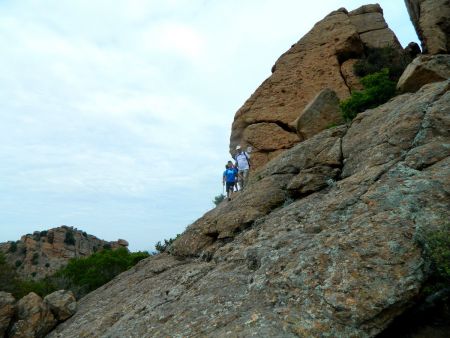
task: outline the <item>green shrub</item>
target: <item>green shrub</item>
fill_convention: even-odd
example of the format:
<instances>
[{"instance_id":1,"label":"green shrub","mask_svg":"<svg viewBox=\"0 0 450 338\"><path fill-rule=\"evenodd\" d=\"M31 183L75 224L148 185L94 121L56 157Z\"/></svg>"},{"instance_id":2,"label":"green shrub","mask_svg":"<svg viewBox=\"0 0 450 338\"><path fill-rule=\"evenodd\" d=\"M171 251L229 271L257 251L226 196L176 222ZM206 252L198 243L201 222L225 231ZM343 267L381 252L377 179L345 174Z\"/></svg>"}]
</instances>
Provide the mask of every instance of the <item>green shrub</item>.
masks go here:
<instances>
[{"instance_id":1,"label":"green shrub","mask_svg":"<svg viewBox=\"0 0 450 338\"><path fill-rule=\"evenodd\" d=\"M220 195L215 196L213 202L216 206L220 204L225 198L225 195L224 194L220 194Z\"/></svg>"},{"instance_id":2,"label":"green shrub","mask_svg":"<svg viewBox=\"0 0 450 338\"><path fill-rule=\"evenodd\" d=\"M389 70L385 68L381 71L373 74L367 75L360 80L364 87L364 91L357 91L352 93L351 97L345 100L340 103L340 108L342 112L342 115L345 120L350 121L359 113L369 109L374 108L386 102L395 95L396 83L389 79Z\"/></svg>"},{"instance_id":3,"label":"green shrub","mask_svg":"<svg viewBox=\"0 0 450 338\"><path fill-rule=\"evenodd\" d=\"M55 285L57 280L59 284L65 284L63 288L72 290L78 298L108 282L117 275L133 266L141 260L149 256L149 254L145 252L130 253L126 248L120 248L116 250L103 250L90 256L83 258L71 259L67 266L57 272L52 278Z\"/></svg>"},{"instance_id":4,"label":"green shrub","mask_svg":"<svg viewBox=\"0 0 450 338\"><path fill-rule=\"evenodd\" d=\"M65 234L64 244L65 243L69 245L75 245L75 240L74 235L72 231L67 231Z\"/></svg>"},{"instance_id":5,"label":"green shrub","mask_svg":"<svg viewBox=\"0 0 450 338\"><path fill-rule=\"evenodd\" d=\"M103 245L103 249L106 250L111 250L112 249L111 244L107 243Z\"/></svg>"},{"instance_id":6,"label":"green shrub","mask_svg":"<svg viewBox=\"0 0 450 338\"><path fill-rule=\"evenodd\" d=\"M47 262L45 265L45 267L48 267L46 268L50 267L50 263Z\"/></svg>"},{"instance_id":7,"label":"green shrub","mask_svg":"<svg viewBox=\"0 0 450 338\"><path fill-rule=\"evenodd\" d=\"M431 273L430 280L428 284L426 292L431 293L435 292L450 285L450 224L446 224L436 231L428 231L424 233L422 241L424 256L429 263L431 268Z\"/></svg>"},{"instance_id":8,"label":"green shrub","mask_svg":"<svg viewBox=\"0 0 450 338\"><path fill-rule=\"evenodd\" d=\"M41 231L40 233L40 237L46 237L48 232L49 231L44 230L46 231Z\"/></svg>"},{"instance_id":9,"label":"green shrub","mask_svg":"<svg viewBox=\"0 0 450 338\"><path fill-rule=\"evenodd\" d=\"M21 266L22 265L22 261L20 260L16 260L15 263L15 267L17 268Z\"/></svg>"},{"instance_id":10,"label":"green shrub","mask_svg":"<svg viewBox=\"0 0 450 338\"><path fill-rule=\"evenodd\" d=\"M8 252L13 253L17 251L17 243L15 242L11 242L9 247Z\"/></svg>"}]
</instances>

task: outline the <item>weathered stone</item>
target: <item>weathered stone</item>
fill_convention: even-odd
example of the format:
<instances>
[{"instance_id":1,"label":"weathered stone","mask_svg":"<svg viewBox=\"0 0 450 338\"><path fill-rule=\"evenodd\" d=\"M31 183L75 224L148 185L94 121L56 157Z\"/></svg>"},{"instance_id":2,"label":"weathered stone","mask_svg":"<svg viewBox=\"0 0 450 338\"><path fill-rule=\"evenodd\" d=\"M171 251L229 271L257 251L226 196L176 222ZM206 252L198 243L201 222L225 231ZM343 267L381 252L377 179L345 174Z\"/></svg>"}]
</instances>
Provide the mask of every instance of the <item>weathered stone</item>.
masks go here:
<instances>
[{"instance_id":1,"label":"weathered stone","mask_svg":"<svg viewBox=\"0 0 450 338\"><path fill-rule=\"evenodd\" d=\"M296 196L314 192L320 190L325 187L333 184L335 179L340 173L341 170L338 168L334 168L326 166L319 166L300 171L300 173L291 180L288 185L287 188L291 194Z\"/></svg>"},{"instance_id":2,"label":"weathered stone","mask_svg":"<svg viewBox=\"0 0 450 338\"><path fill-rule=\"evenodd\" d=\"M13 325L10 332L9 337L20 338L38 338L43 337L54 328L57 322L49 308L37 294L31 292L17 302L17 320Z\"/></svg>"},{"instance_id":3,"label":"weathered stone","mask_svg":"<svg viewBox=\"0 0 450 338\"><path fill-rule=\"evenodd\" d=\"M7 330L15 313L15 298L11 294L6 292L0 291L0 337L4 337Z\"/></svg>"},{"instance_id":4,"label":"weathered stone","mask_svg":"<svg viewBox=\"0 0 450 338\"><path fill-rule=\"evenodd\" d=\"M450 78L450 55L420 55L409 64L400 78L397 85L397 89L401 92L414 92L420 89L424 85L429 83L442 81Z\"/></svg>"},{"instance_id":5,"label":"weathered stone","mask_svg":"<svg viewBox=\"0 0 450 338\"><path fill-rule=\"evenodd\" d=\"M450 2L447 0L404 0L412 22L421 41L423 53L428 54L433 54L450 53Z\"/></svg>"},{"instance_id":6,"label":"weathered stone","mask_svg":"<svg viewBox=\"0 0 450 338\"><path fill-rule=\"evenodd\" d=\"M343 122L342 115L339 106L339 98L333 90L327 88L321 91L304 109L294 123L297 131L301 139L307 139L311 137L330 126L339 124Z\"/></svg>"},{"instance_id":7,"label":"weathered stone","mask_svg":"<svg viewBox=\"0 0 450 338\"><path fill-rule=\"evenodd\" d=\"M270 153L292 146L295 142L287 135L294 132L289 128L298 115L319 92L326 88L334 90L340 99L348 98L351 89L357 89L359 83L348 70L344 76L342 72L342 65L348 60L363 57L365 47L381 47L392 46L401 51L401 46L384 20L381 8L377 5L369 5L349 13L344 9L340 9L329 14L301 39L279 58L272 69L274 73L267 79L262 84L236 113L230 138L230 152L233 152L237 144L253 146L255 162L253 168L258 168L274 157ZM286 126L281 134L277 134L276 128L260 128L252 126L265 123ZM278 135L282 135L283 142L278 140Z\"/></svg>"},{"instance_id":8,"label":"weathered stone","mask_svg":"<svg viewBox=\"0 0 450 338\"><path fill-rule=\"evenodd\" d=\"M77 304L74 294L70 291L62 290L58 290L44 297L44 301L50 308L55 317L59 321L63 321L72 316L76 312Z\"/></svg>"}]
</instances>

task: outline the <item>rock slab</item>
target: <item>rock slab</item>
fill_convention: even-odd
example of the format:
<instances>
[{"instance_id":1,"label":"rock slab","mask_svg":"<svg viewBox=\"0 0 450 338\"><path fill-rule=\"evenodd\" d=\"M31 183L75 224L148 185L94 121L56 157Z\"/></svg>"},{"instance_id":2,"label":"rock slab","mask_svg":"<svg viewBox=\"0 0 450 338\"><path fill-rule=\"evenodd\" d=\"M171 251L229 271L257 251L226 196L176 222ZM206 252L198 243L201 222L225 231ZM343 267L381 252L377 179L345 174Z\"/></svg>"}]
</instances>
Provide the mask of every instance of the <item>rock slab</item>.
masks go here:
<instances>
[{"instance_id":1,"label":"rock slab","mask_svg":"<svg viewBox=\"0 0 450 338\"><path fill-rule=\"evenodd\" d=\"M399 95L384 105L357 115L351 125L328 129L285 151L263 166L252 178L246 190L239 192L231 202L224 202L191 225L174 244L170 252L148 258L81 300L77 313L50 333L48 337L196 337L200 336L231 337L259 336L264 337L374 337L385 329L393 319L413 303L428 275L420 247L415 239L423 229L437 229L450 218L450 121L448 110L450 103L450 80L424 85L418 92ZM290 191L309 187L296 195Z\"/></svg>"},{"instance_id":2,"label":"rock slab","mask_svg":"<svg viewBox=\"0 0 450 338\"><path fill-rule=\"evenodd\" d=\"M404 0L411 19L422 45L422 51L426 54L446 54L450 53L450 2L447 0Z\"/></svg>"}]
</instances>

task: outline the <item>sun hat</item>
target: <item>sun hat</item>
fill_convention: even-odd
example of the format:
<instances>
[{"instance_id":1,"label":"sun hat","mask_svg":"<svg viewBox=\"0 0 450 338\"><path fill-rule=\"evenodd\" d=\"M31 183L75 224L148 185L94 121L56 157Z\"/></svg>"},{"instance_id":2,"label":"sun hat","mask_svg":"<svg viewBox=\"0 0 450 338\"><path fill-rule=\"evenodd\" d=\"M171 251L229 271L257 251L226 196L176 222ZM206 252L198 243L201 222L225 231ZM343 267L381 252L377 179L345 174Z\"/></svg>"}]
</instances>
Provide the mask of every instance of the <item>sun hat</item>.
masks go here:
<instances>
[{"instance_id":1,"label":"sun hat","mask_svg":"<svg viewBox=\"0 0 450 338\"><path fill-rule=\"evenodd\" d=\"M236 146L236 150L238 150L242 148L240 147L242 146L238 145Z\"/></svg>"}]
</instances>

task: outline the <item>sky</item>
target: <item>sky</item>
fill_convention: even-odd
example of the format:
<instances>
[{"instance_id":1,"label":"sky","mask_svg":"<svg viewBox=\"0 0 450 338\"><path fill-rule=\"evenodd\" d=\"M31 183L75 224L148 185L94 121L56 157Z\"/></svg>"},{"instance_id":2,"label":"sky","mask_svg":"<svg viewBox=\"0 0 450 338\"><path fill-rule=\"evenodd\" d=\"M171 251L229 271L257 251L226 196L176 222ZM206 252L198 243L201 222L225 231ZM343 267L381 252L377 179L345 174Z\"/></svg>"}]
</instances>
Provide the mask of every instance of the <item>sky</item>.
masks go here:
<instances>
[{"instance_id":1,"label":"sky","mask_svg":"<svg viewBox=\"0 0 450 338\"><path fill-rule=\"evenodd\" d=\"M369 2L356 0L326 0L311 2L292 0L66 0L0 0L0 174L0 242L19 239L22 235L63 225L73 226L105 240L127 239L130 250L153 250L155 242L173 237L215 205L211 201L222 192L222 171L227 160L230 131L235 112L266 78L278 57L330 12L342 7L352 10ZM379 0L389 27L393 29L403 46L418 40L402 0Z\"/></svg>"}]
</instances>

